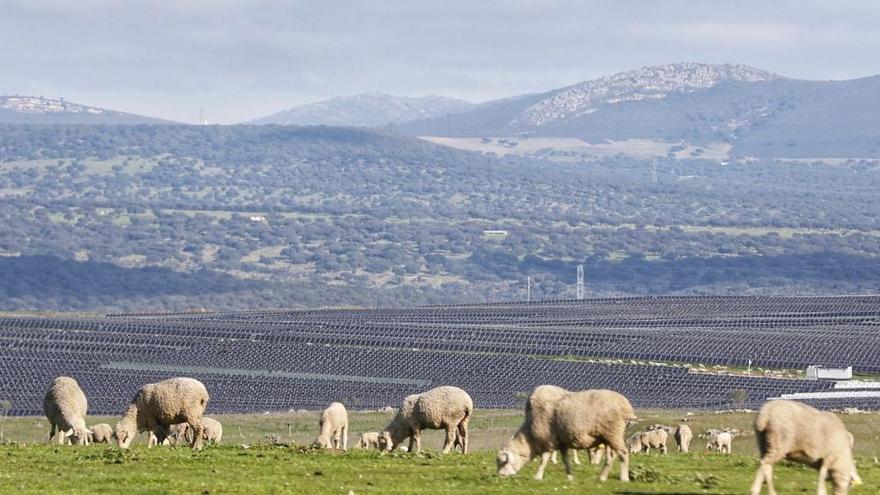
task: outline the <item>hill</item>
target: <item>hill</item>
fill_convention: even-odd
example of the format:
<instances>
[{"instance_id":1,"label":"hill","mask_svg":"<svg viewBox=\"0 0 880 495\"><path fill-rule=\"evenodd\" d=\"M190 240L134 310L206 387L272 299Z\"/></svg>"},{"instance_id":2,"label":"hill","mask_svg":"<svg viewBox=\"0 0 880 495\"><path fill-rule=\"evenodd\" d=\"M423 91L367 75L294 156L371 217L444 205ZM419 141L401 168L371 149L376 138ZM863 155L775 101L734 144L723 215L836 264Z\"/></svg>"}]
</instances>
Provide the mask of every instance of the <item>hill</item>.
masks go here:
<instances>
[{"instance_id":1,"label":"hill","mask_svg":"<svg viewBox=\"0 0 880 495\"><path fill-rule=\"evenodd\" d=\"M682 63L644 68L613 75L536 95L528 95L486 103L468 112L400 125L399 130L413 135L451 137L575 138L591 143L640 139L705 146L721 143L731 145L730 156L809 158L820 157L880 157L880 124L873 117L880 109L880 76L847 81L805 81L786 78L748 66Z\"/></svg>"},{"instance_id":2,"label":"hill","mask_svg":"<svg viewBox=\"0 0 880 495\"><path fill-rule=\"evenodd\" d=\"M355 128L277 126L0 126L0 273L13 275L0 278L0 310L126 310L361 305L404 305L526 298L526 278L531 277L533 299L573 297L576 266L583 263L592 295L653 294L834 293L875 292L880 275L876 249L880 228L879 161L850 161L837 166L762 160L724 165L696 158L644 160L622 156L566 163L516 156L499 157L459 150L384 131Z\"/></svg>"},{"instance_id":3,"label":"hill","mask_svg":"<svg viewBox=\"0 0 880 495\"><path fill-rule=\"evenodd\" d=\"M248 124L311 125L380 127L392 124L398 124L416 120L446 116L471 109L474 105L463 100L437 96L415 97L403 97L377 93L337 97L323 101L299 106L265 117L252 120Z\"/></svg>"},{"instance_id":4,"label":"hill","mask_svg":"<svg viewBox=\"0 0 880 495\"><path fill-rule=\"evenodd\" d=\"M16 96L0 96L0 124L151 124L170 124L171 122L160 119L73 103L60 99L30 96Z\"/></svg>"}]
</instances>

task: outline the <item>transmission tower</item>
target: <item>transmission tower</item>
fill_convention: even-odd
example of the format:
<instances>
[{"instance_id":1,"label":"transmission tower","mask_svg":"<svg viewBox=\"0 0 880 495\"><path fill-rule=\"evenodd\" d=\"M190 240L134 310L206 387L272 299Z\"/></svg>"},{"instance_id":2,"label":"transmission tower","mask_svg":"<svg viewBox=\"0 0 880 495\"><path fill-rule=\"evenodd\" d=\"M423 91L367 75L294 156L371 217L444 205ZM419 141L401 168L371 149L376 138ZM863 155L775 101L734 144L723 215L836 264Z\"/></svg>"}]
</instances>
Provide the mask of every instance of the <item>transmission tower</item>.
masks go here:
<instances>
[{"instance_id":1,"label":"transmission tower","mask_svg":"<svg viewBox=\"0 0 880 495\"><path fill-rule=\"evenodd\" d=\"M580 300L584 299L585 294L584 279L584 274L583 265L577 265L577 299Z\"/></svg>"}]
</instances>

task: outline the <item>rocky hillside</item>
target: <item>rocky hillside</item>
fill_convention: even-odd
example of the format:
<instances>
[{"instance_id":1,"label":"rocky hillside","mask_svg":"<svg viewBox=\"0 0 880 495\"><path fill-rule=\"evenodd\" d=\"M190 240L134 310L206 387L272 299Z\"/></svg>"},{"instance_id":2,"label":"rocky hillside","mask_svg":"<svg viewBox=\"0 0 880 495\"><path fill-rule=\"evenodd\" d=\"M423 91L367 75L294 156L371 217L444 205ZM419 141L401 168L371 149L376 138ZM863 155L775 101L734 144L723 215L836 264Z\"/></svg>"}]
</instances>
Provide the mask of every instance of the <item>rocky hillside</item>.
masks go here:
<instances>
[{"instance_id":1,"label":"rocky hillside","mask_svg":"<svg viewBox=\"0 0 880 495\"><path fill-rule=\"evenodd\" d=\"M774 157L880 157L880 125L874 117L880 110L880 76L846 81L807 81L787 78L743 65L717 65L680 63L645 68L613 75L540 94L528 95L485 103L474 110L441 118L429 119L399 126L400 131L421 136L469 137L571 137L595 143L610 140L646 139L702 145L725 143L732 145L732 155Z\"/></svg>"},{"instance_id":2,"label":"rocky hillside","mask_svg":"<svg viewBox=\"0 0 880 495\"><path fill-rule=\"evenodd\" d=\"M159 119L72 103L62 98L58 99L39 96L15 96L0 96L0 124L152 124L171 123Z\"/></svg>"}]
</instances>

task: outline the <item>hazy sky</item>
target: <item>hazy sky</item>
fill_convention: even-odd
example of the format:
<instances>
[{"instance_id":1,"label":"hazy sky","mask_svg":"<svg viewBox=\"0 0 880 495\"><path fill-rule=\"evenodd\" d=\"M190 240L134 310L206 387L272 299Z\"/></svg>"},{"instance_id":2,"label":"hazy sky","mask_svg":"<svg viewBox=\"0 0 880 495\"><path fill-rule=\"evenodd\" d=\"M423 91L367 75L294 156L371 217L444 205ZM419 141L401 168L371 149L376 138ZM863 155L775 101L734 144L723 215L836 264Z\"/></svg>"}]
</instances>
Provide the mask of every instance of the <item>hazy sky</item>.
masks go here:
<instances>
[{"instance_id":1,"label":"hazy sky","mask_svg":"<svg viewBox=\"0 0 880 495\"><path fill-rule=\"evenodd\" d=\"M278 1L200 0L0 0L0 93L63 96L71 101L194 123L203 107L211 122L229 123L265 115L299 104L339 95L376 92L415 96L437 93L477 101L550 89L641 66L681 61L744 63L792 77L815 79L841 79L880 74L880 1L641 1L468 0Z\"/></svg>"}]
</instances>

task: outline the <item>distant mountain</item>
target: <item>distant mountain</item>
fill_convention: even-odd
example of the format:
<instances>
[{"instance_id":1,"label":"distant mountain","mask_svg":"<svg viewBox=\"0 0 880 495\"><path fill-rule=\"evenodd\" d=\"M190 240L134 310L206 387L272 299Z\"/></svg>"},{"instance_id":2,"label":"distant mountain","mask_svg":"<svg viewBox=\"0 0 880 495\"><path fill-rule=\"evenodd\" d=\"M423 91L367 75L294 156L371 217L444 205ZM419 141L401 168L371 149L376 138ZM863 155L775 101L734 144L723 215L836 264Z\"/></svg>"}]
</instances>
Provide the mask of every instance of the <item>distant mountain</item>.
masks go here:
<instances>
[{"instance_id":1,"label":"distant mountain","mask_svg":"<svg viewBox=\"0 0 880 495\"><path fill-rule=\"evenodd\" d=\"M60 99L42 97L14 95L16 96L0 96L0 124L168 124L173 122L144 116L99 108L73 103Z\"/></svg>"},{"instance_id":2,"label":"distant mountain","mask_svg":"<svg viewBox=\"0 0 880 495\"><path fill-rule=\"evenodd\" d=\"M384 94L373 93L350 96L342 96L319 102L302 105L265 117L252 120L248 124L313 125L377 127L408 122L421 119L440 117L469 110L476 106L463 100L438 96L414 97L402 97Z\"/></svg>"},{"instance_id":3,"label":"distant mountain","mask_svg":"<svg viewBox=\"0 0 880 495\"><path fill-rule=\"evenodd\" d=\"M880 123L876 118L880 109L880 76L848 81L809 81L790 79L747 66L679 63L645 68L613 75L540 94L527 95L485 103L470 111L450 116L423 120L397 126L402 132L424 136L467 137L497 136L572 137L595 143L609 140L648 139L699 144L731 143L735 155L802 157L846 156L851 157L880 157Z\"/></svg>"}]
</instances>

